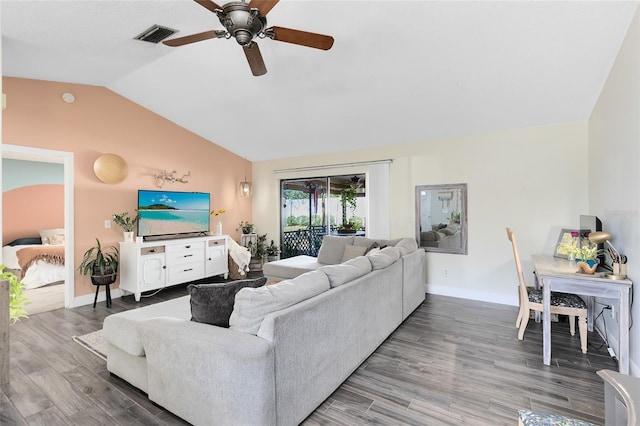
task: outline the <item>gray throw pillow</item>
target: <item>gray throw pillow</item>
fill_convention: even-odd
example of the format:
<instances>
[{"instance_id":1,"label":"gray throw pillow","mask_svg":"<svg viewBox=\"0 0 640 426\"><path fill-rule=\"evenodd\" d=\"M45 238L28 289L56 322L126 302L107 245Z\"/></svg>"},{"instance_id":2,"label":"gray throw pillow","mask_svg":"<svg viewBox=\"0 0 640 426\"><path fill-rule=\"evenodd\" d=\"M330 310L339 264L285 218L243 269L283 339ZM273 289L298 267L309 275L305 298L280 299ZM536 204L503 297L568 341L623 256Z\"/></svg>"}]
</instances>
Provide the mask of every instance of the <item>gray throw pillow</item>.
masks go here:
<instances>
[{"instance_id":1,"label":"gray throw pillow","mask_svg":"<svg viewBox=\"0 0 640 426\"><path fill-rule=\"evenodd\" d=\"M188 289L190 297L192 321L214 325L227 328L229 327L229 319L234 307L236 293L241 289L247 287L255 288L263 286L267 280L266 276L255 279L249 279L234 281L226 283L200 284L189 284Z\"/></svg>"}]
</instances>

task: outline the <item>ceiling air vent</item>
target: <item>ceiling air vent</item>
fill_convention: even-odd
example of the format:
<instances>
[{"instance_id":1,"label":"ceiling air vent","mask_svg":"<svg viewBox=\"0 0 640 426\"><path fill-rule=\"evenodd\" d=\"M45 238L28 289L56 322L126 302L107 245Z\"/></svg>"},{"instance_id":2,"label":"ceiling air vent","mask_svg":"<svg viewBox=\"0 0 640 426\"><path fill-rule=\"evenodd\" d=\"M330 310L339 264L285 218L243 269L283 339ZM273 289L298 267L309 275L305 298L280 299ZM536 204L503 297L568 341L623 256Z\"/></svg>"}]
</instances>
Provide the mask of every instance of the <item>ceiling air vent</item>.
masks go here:
<instances>
[{"instance_id":1,"label":"ceiling air vent","mask_svg":"<svg viewBox=\"0 0 640 426\"><path fill-rule=\"evenodd\" d=\"M135 37L135 39L153 43L158 43L168 37L177 32L176 30L158 25L154 25Z\"/></svg>"}]
</instances>

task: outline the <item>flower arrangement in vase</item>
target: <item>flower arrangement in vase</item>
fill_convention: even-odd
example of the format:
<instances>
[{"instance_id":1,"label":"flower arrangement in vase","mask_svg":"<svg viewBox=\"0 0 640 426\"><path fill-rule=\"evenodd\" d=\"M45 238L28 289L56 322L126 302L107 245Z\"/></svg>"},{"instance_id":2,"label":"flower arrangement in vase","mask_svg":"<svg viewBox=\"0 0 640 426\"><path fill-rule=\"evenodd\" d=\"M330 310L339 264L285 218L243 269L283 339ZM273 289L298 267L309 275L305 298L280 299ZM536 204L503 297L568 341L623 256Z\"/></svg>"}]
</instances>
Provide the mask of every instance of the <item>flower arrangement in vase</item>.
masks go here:
<instances>
[{"instance_id":1,"label":"flower arrangement in vase","mask_svg":"<svg viewBox=\"0 0 640 426\"><path fill-rule=\"evenodd\" d=\"M599 263L597 245L591 244L586 244L579 247L573 245L565 247L569 257L573 257L578 267L578 272L586 274L594 274Z\"/></svg>"},{"instance_id":2,"label":"flower arrangement in vase","mask_svg":"<svg viewBox=\"0 0 640 426\"><path fill-rule=\"evenodd\" d=\"M227 210L223 208L219 208L219 209L212 210L210 211L210 215L215 216L216 220L215 236L216 235L222 235L222 226L221 217L226 211Z\"/></svg>"}]
</instances>

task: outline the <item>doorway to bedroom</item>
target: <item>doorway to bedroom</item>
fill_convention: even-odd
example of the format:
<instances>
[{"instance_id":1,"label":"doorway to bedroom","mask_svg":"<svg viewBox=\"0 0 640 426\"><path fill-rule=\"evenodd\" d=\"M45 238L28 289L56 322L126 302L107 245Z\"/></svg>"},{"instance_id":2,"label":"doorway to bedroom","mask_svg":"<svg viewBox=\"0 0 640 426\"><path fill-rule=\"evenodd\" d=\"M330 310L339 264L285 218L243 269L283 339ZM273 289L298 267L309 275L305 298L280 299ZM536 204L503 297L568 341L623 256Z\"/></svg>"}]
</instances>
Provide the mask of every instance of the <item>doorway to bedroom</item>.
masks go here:
<instances>
[{"instance_id":1,"label":"doorway to bedroom","mask_svg":"<svg viewBox=\"0 0 640 426\"><path fill-rule=\"evenodd\" d=\"M2 144L2 206L2 235L3 243L2 260L6 267L16 273L25 285L25 294L31 303L24 307L30 315L64 307L72 307L74 298L73 261L72 251L73 209L72 195L73 191L73 153Z\"/></svg>"}]
</instances>

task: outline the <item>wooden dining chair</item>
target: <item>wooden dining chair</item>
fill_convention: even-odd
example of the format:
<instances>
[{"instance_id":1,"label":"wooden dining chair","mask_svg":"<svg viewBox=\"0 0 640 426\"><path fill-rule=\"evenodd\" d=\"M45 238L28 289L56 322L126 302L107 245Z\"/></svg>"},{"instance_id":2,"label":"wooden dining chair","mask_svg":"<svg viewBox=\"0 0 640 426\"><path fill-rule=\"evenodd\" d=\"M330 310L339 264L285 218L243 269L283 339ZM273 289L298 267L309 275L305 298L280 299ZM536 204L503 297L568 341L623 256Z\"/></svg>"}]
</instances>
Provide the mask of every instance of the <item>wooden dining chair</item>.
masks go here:
<instances>
[{"instance_id":1,"label":"wooden dining chair","mask_svg":"<svg viewBox=\"0 0 640 426\"><path fill-rule=\"evenodd\" d=\"M506 228L508 238L512 244L515 263L518 277L519 295L519 313L516 321L516 325L519 329L518 336L518 340L523 340L525 330L529 321L530 311L543 312L543 297L542 290L527 285L525 280L517 247L516 238L510 227ZM582 352L587 354L587 307L585 302L577 295L567 293L551 292L551 301L550 314L568 315L569 319L571 336L575 336L575 320L578 316L578 321Z\"/></svg>"}]
</instances>

